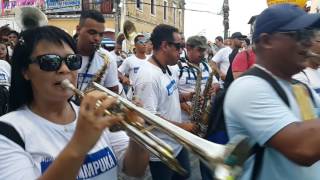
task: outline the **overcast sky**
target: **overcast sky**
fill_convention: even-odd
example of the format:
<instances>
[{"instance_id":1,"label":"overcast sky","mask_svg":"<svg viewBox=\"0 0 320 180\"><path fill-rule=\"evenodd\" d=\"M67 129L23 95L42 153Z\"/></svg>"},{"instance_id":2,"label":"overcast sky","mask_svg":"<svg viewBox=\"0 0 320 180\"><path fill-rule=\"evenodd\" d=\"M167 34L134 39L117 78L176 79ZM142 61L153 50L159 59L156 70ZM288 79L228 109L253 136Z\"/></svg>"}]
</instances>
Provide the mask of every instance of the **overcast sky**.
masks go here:
<instances>
[{"instance_id":1,"label":"overcast sky","mask_svg":"<svg viewBox=\"0 0 320 180\"><path fill-rule=\"evenodd\" d=\"M186 37L193 35L200 34L205 35L208 39L212 41L215 37L219 35L223 36L223 26L222 22L223 18L222 15L216 15L222 12L222 8L223 0L186 0L186 9L198 10L205 11L210 11L210 13L204 12L199 12L187 10L185 12L185 33ZM267 6L266 0L229 0L230 11L229 12L229 28L230 33L237 31L240 31L244 34L248 34L250 31L250 26L247 24L251 16L256 15L263 11Z\"/></svg>"}]
</instances>

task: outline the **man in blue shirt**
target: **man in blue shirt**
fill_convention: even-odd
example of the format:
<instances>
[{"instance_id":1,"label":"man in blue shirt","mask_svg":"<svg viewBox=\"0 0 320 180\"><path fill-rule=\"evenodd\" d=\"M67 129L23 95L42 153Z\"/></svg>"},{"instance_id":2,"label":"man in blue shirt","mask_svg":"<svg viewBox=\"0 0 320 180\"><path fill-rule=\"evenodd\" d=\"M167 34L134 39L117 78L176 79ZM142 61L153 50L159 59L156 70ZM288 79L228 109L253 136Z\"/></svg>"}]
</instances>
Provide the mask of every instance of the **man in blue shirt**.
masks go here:
<instances>
[{"instance_id":1,"label":"man in blue shirt","mask_svg":"<svg viewBox=\"0 0 320 180\"><path fill-rule=\"evenodd\" d=\"M261 78L256 76L244 76L235 80L229 88L224 101L224 111L228 133L231 138L236 135L240 134L249 136L252 145L256 143L265 148L259 175L256 179L267 180L285 179L308 180L320 179L320 165L318 161L320 158L320 124L318 116L307 121L304 120L304 111L300 104L290 78L304 68L303 64L308 55L308 49L312 46L313 32L309 29L320 28L320 14L308 14L296 6L287 4L282 4L269 7L265 10L257 17L253 39L255 50L257 56L256 67L262 70L274 78L286 94L289 102L289 106L284 102L268 82ZM240 179L250 179L252 175L253 164L256 157L253 156L246 161L243 174ZM313 101L313 107L310 105L310 111L320 107L320 97L311 89L311 94ZM305 98L310 99L307 95Z\"/></svg>"}]
</instances>

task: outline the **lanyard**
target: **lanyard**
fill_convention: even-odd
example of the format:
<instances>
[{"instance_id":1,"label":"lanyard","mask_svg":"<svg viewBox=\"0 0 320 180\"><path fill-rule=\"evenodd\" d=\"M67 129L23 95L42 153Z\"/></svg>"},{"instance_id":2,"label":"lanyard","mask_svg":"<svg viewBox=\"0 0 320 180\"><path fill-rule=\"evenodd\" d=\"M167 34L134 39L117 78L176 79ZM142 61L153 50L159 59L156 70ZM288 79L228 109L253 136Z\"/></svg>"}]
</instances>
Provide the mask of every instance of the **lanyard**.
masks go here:
<instances>
[{"instance_id":1,"label":"lanyard","mask_svg":"<svg viewBox=\"0 0 320 180\"><path fill-rule=\"evenodd\" d=\"M165 65L165 67L161 65L158 59L153 55L152 57L158 66L159 68L160 66L160 68L165 75L167 71L170 76L172 75L172 74L168 67L168 66Z\"/></svg>"}]
</instances>

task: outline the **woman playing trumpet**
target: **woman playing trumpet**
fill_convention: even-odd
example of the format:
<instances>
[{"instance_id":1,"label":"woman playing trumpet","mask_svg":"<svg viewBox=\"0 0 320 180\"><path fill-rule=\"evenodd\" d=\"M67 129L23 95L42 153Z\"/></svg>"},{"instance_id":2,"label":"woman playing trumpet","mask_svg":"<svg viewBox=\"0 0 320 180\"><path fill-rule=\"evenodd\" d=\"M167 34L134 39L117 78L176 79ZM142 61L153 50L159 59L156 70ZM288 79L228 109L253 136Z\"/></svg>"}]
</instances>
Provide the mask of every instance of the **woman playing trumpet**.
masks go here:
<instances>
[{"instance_id":1,"label":"woman playing trumpet","mask_svg":"<svg viewBox=\"0 0 320 180\"><path fill-rule=\"evenodd\" d=\"M130 140L124 132L111 133L107 128L122 121L122 117L105 115L104 110L111 106L115 103L115 99L108 97L102 93L95 91L88 93L82 100L80 107L73 104L70 99L74 92L61 87L61 81L67 79L75 86L77 77L77 71L81 66L81 56L75 54L77 48L71 37L61 29L50 26L46 26L27 30L21 33L19 42L16 47L12 59L12 82L10 90L10 113L0 118L1 128L12 129L18 133L13 137L4 133L0 134L0 179L91 179L117 179L117 171L119 170L130 176L142 176L148 163L149 156L147 151L135 142ZM98 99L102 102L100 106L95 106Z\"/></svg>"}]
</instances>

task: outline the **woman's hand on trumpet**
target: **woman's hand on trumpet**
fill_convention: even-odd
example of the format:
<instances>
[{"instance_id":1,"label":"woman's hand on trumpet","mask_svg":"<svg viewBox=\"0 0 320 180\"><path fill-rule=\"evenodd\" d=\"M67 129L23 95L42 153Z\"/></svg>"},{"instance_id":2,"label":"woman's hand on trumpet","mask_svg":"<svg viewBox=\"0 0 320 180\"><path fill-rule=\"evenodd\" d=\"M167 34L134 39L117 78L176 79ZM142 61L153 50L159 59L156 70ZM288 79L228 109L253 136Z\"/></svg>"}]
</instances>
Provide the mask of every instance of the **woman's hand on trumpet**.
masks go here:
<instances>
[{"instance_id":1,"label":"woman's hand on trumpet","mask_svg":"<svg viewBox=\"0 0 320 180\"><path fill-rule=\"evenodd\" d=\"M92 91L83 97L80 107L80 110L76 129L72 139L73 144L80 154L86 154L96 143L105 129L114 125L118 124L123 119L121 116L113 115L112 114L108 115L104 111L109 108L116 103L116 99L108 96L106 94L98 91Z\"/></svg>"}]
</instances>

